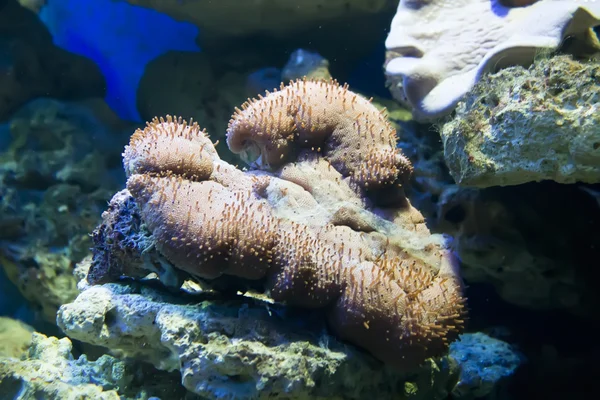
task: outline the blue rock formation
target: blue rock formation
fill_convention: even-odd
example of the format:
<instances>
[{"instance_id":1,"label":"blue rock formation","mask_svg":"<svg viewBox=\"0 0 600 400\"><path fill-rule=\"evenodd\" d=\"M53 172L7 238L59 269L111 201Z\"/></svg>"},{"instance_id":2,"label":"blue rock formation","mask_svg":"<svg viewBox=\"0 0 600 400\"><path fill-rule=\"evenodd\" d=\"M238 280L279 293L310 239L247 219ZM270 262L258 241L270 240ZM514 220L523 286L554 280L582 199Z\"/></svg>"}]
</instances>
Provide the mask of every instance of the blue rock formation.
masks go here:
<instances>
[{"instance_id":1,"label":"blue rock formation","mask_svg":"<svg viewBox=\"0 0 600 400\"><path fill-rule=\"evenodd\" d=\"M478 398L490 395L491 398L498 398L493 395L501 389L501 384L507 380L526 359L509 344L480 332L461 335L460 339L450 345L450 354L461 366L460 378L453 391L453 395L458 398Z\"/></svg>"},{"instance_id":2,"label":"blue rock formation","mask_svg":"<svg viewBox=\"0 0 600 400\"><path fill-rule=\"evenodd\" d=\"M131 5L121 1L91 0L49 0L40 13L40 17L52 34L56 45L74 53L89 57L99 66L107 82L106 101L121 117L128 120L139 121L140 117L136 105L136 92L147 63L170 50L195 52L201 50L196 43L198 28L192 24L178 22L167 16L153 10Z\"/></svg>"}]
</instances>

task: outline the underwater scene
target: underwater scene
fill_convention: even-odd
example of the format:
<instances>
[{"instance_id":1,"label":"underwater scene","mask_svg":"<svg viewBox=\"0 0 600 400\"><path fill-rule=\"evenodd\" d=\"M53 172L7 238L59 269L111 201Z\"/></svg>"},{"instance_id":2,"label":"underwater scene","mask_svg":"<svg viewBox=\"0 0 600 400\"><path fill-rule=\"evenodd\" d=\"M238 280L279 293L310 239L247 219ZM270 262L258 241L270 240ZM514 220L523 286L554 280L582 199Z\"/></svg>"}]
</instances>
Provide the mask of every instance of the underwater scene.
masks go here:
<instances>
[{"instance_id":1,"label":"underwater scene","mask_svg":"<svg viewBox=\"0 0 600 400\"><path fill-rule=\"evenodd\" d=\"M600 173L600 0L0 0L0 400L251 400L450 400L593 399L600 379L600 310Z\"/></svg>"}]
</instances>

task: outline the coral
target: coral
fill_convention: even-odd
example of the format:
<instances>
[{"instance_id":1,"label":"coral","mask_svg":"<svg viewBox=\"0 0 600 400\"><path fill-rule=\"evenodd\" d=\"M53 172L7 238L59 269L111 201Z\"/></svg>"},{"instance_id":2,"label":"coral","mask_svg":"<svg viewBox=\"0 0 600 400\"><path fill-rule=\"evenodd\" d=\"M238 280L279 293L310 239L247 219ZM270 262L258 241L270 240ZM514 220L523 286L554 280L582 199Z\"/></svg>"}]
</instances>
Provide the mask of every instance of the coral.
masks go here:
<instances>
[{"instance_id":1,"label":"coral","mask_svg":"<svg viewBox=\"0 0 600 400\"><path fill-rule=\"evenodd\" d=\"M404 108L394 100L373 95L372 105L380 111L385 113L387 119L398 136L398 146L414 167L410 180L410 184L404 186L407 196L411 202L427 219L435 213L437 199L446 185L453 183L444 162L443 151L439 138L439 134L425 125L417 123L413 118L410 110ZM257 74L249 77L252 87L262 87L262 90L256 90L255 93L271 90L279 86L279 82L273 83L276 78L286 82L306 77L310 79L331 79L331 75L328 69L329 62L319 54L299 49L291 54L287 63L281 72L275 68L267 68L263 70L263 78L260 82Z\"/></svg>"},{"instance_id":2,"label":"coral","mask_svg":"<svg viewBox=\"0 0 600 400\"><path fill-rule=\"evenodd\" d=\"M180 282L173 269L168 267L164 268L168 263L162 262L154 246L155 240L145 227L137 206L127 190L123 190L114 195L109 204L108 208L102 215L103 223L93 232L94 254L92 265L85 273L87 282L91 284L103 283L113 281L122 276L126 276L134 278L143 278L150 272L156 273L167 286L176 286Z\"/></svg>"},{"instance_id":3,"label":"coral","mask_svg":"<svg viewBox=\"0 0 600 400\"><path fill-rule=\"evenodd\" d=\"M129 177L127 185L140 209L142 219L154 238L157 249L176 267L198 277L212 280L223 275L265 280L272 299L292 305L313 308L325 308L332 328L338 336L367 349L380 359L401 369L411 369L431 356L441 355L462 328L464 300L455 261L440 239L427 231L422 216L405 200L401 187L391 186L385 195L399 200L393 207L369 210L363 188L394 183L407 171L409 165L395 146L395 133L382 115L363 98L334 83L305 81L294 83L236 112L230 125L228 141L233 151L246 151L249 140L256 140L269 164L289 162L272 175L262 171L243 172L220 160L210 140L196 124L188 124L180 119L153 120L144 130L136 130L124 152L124 166ZM305 146L324 146L323 152L308 150L294 162L290 159L296 132ZM360 162L360 151L367 153L372 170L368 171ZM301 95L306 99L299 108L292 99L282 95ZM289 118L288 112L303 118Z\"/></svg>"},{"instance_id":4,"label":"coral","mask_svg":"<svg viewBox=\"0 0 600 400\"><path fill-rule=\"evenodd\" d=\"M548 58L541 57L528 69L513 67L485 77L458 106L456 116L442 127L441 131L446 162L455 181L462 186L486 187L500 185L516 185L531 181L552 180L561 183L585 182L590 183L600 182L600 64L597 59L586 61L577 61L565 55Z\"/></svg>"},{"instance_id":5,"label":"coral","mask_svg":"<svg viewBox=\"0 0 600 400\"><path fill-rule=\"evenodd\" d=\"M109 348L125 356L142 359L163 370L180 370L183 387L207 399L259 399L282 398L291 400L312 398L357 399L375 396L379 399L394 399L401 395L410 400L443 399L451 392L460 372L457 363L447 356L437 360L429 359L409 376L403 375L374 361L371 357L338 341L324 332L324 326L320 316L310 313L286 312L286 308L249 297L242 297L226 300L203 300L201 295L185 297L170 295L161 290L137 283L110 283L86 288L74 302L63 306L58 315L58 324L70 337Z\"/></svg>"},{"instance_id":6,"label":"coral","mask_svg":"<svg viewBox=\"0 0 600 400\"><path fill-rule=\"evenodd\" d=\"M415 110L415 115L424 118L438 117L451 112L459 101L473 86L485 72L505 66L531 63L538 49L556 49L566 36L575 37L598 46L598 41L590 28L600 23L600 2L588 2L543 0L526 7L505 7L496 0L456 0L450 5L446 0L402 0L391 24L390 32L385 43L388 51L386 67L386 75L398 100L408 102Z\"/></svg>"},{"instance_id":7,"label":"coral","mask_svg":"<svg viewBox=\"0 0 600 400\"><path fill-rule=\"evenodd\" d=\"M396 132L382 113L365 99L332 81L297 80L275 92L246 103L236 113L230 122L227 134L227 143L232 152L240 155L246 162L262 167L277 167L287 162L299 148L319 148L334 168L346 176L351 175L353 181L363 188L377 188L401 181L406 181L412 170L410 163L396 147Z\"/></svg>"}]
</instances>

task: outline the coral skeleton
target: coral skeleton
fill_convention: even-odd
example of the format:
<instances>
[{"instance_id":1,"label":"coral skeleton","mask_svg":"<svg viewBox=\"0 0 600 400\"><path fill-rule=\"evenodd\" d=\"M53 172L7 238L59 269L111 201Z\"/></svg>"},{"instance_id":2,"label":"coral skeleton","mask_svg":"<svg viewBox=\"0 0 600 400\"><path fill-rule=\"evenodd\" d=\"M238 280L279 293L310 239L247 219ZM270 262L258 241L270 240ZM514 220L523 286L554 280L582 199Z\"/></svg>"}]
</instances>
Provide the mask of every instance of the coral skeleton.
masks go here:
<instances>
[{"instance_id":1,"label":"coral skeleton","mask_svg":"<svg viewBox=\"0 0 600 400\"><path fill-rule=\"evenodd\" d=\"M462 330L465 317L465 304L456 260L438 236L429 233L420 214L405 198L401 183L411 171L410 164L396 146L396 133L378 110L365 99L333 81L300 80L256 100L251 100L233 115L226 138L231 149L270 171L242 171L221 160L207 134L196 124L174 117L156 119L134 133L124 153L124 165L128 176L127 187L135 199L146 227L153 235L158 251L177 268L201 279L233 276L250 280L264 280L267 291L273 300L293 306L324 309L332 330L341 338L366 349L379 359L402 370L414 369L429 357L442 355ZM404 200L382 208L369 199L373 188Z\"/></svg>"}]
</instances>

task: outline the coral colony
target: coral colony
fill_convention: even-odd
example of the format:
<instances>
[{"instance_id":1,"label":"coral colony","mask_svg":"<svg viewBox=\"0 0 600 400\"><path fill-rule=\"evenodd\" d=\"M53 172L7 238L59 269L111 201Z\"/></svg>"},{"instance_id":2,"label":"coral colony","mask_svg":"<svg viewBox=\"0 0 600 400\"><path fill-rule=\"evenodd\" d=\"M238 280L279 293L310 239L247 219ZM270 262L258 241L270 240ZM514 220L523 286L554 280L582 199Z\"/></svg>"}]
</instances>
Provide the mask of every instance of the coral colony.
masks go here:
<instances>
[{"instance_id":1,"label":"coral colony","mask_svg":"<svg viewBox=\"0 0 600 400\"><path fill-rule=\"evenodd\" d=\"M174 266L198 277L211 279L224 275L253 279L265 279L267 291L274 300L301 307L325 309L332 330L340 337L366 349L383 361L404 370L416 367L428 357L441 355L462 330L464 318L464 300L451 252L429 243L418 252L403 248L400 237L410 234L412 242L428 236L419 213L405 199L399 207L381 209L387 215L388 233L363 221L359 211L374 219L370 196L383 189L396 198L402 195L401 183L411 171L410 164L396 147L395 133L384 116L368 101L334 82L304 80L294 82L278 91L247 103L233 115L227 134L228 143L233 152L251 154L260 166L279 167L274 175L243 172L220 160L208 136L195 124L189 124L178 118L154 119L145 129L136 131L124 153L124 163L128 177L127 186L141 210L142 218L153 235L158 249ZM293 218L294 210L271 204L283 200L317 210L313 204L326 186L307 177L307 167L338 186L339 199L325 207L340 208L328 218ZM345 203L363 204L366 209L353 212L344 208Z\"/></svg>"}]
</instances>

